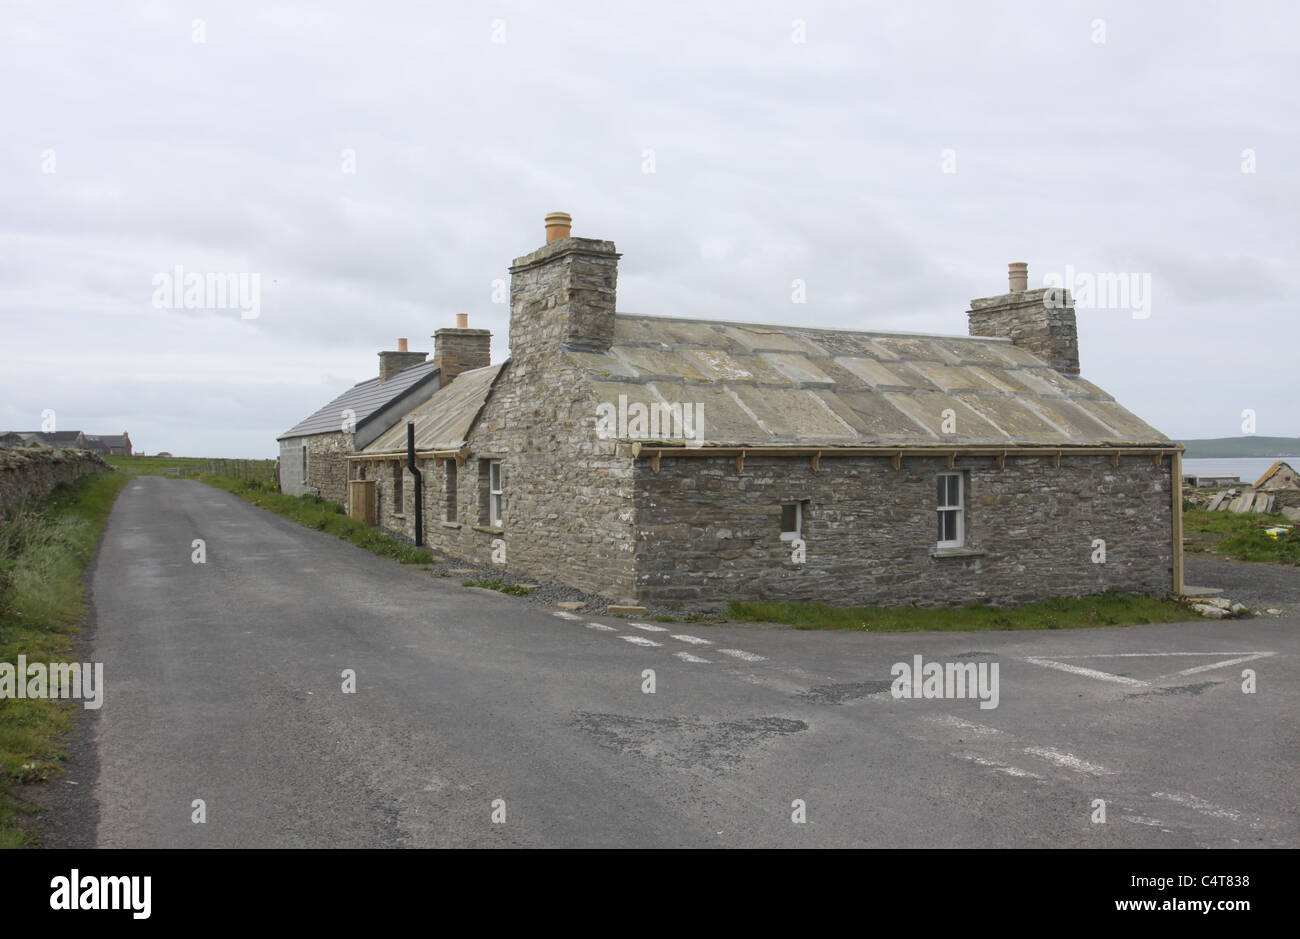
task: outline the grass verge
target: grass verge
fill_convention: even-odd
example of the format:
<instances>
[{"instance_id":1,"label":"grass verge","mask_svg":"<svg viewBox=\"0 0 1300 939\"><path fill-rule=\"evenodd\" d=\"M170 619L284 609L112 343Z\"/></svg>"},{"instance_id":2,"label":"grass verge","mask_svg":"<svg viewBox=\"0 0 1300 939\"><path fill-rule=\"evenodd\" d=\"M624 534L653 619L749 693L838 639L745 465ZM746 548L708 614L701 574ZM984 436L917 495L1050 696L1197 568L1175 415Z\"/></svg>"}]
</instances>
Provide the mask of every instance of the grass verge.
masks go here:
<instances>
[{"instance_id":1,"label":"grass verge","mask_svg":"<svg viewBox=\"0 0 1300 939\"><path fill-rule=\"evenodd\" d=\"M244 500L310 528L325 532L378 555L396 560L404 564L429 564L435 559L427 549L413 547L361 522L347 517L343 506L314 495L294 496L283 494L269 484L218 476L204 475L197 478L202 482L224 490Z\"/></svg>"},{"instance_id":2,"label":"grass verge","mask_svg":"<svg viewBox=\"0 0 1300 939\"><path fill-rule=\"evenodd\" d=\"M536 585L509 584L499 579L492 580L468 580L463 582L462 586L485 588L516 596L528 596L536 589Z\"/></svg>"},{"instance_id":3,"label":"grass verge","mask_svg":"<svg viewBox=\"0 0 1300 939\"><path fill-rule=\"evenodd\" d=\"M1200 509L1184 509L1184 535L1188 542L1185 550L1192 553L1212 553L1240 560L1300 565L1300 523L1293 522L1276 513L1256 514L1252 513L1210 512ZM1290 532L1275 538L1265 533L1265 529L1290 525Z\"/></svg>"},{"instance_id":4,"label":"grass verge","mask_svg":"<svg viewBox=\"0 0 1300 939\"><path fill-rule=\"evenodd\" d=\"M86 610L83 574L95 551L113 502L131 477L108 471L57 487L46 499L0 521L0 662L15 664L20 654L30 662L66 661ZM5 698L0 705L0 849L33 846L36 839L24 822L29 809L16 798L17 785L44 780L60 772L65 746L62 737L71 729L77 701Z\"/></svg>"},{"instance_id":5,"label":"grass verge","mask_svg":"<svg viewBox=\"0 0 1300 939\"><path fill-rule=\"evenodd\" d=\"M1061 629L1189 621L1201 619L1189 606L1177 601L1108 593L1083 598L1059 598L1011 609L1001 609L985 605L972 605L955 609L924 609L913 607L834 607L821 603L753 602L733 602L728 605L728 618L737 621L780 623L807 630L819 629L879 632Z\"/></svg>"}]
</instances>

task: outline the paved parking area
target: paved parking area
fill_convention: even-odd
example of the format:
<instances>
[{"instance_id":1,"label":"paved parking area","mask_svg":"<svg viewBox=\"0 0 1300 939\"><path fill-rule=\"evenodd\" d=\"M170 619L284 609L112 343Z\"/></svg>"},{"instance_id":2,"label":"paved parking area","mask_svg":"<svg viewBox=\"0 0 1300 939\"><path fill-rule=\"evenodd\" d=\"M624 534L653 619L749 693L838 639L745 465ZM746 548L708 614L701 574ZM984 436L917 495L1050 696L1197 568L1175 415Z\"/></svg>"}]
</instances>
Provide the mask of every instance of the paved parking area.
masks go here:
<instances>
[{"instance_id":1,"label":"paved parking area","mask_svg":"<svg viewBox=\"0 0 1300 939\"><path fill-rule=\"evenodd\" d=\"M1290 846L1297 846L1300 685L1299 617L1083 630L918 634L809 632L758 626L663 624L549 611L494 592L462 588L308 530L192 481L143 478L129 485L113 511L93 576L95 619L91 656L105 663L105 706L82 714L90 734L71 765L82 768L89 826L60 825L50 843L131 846ZM895 665L921 662L997 666L998 706L984 709L976 697L926 698L923 669L913 697L894 697ZM191 540L207 541L207 564L191 564ZM355 675L356 693L344 691L345 670ZM204 803L205 821L193 821L195 799Z\"/></svg>"}]
</instances>

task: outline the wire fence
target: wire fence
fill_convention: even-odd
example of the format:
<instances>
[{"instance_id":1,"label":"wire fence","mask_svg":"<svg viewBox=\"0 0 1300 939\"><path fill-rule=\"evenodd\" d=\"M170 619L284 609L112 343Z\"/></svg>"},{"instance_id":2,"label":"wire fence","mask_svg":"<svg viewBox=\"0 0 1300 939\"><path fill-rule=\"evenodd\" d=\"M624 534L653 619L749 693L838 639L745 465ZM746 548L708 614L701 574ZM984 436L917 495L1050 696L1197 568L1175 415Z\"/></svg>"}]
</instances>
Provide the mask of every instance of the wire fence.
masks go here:
<instances>
[{"instance_id":1,"label":"wire fence","mask_svg":"<svg viewBox=\"0 0 1300 939\"><path fill-rule=\"evenodd\" d=\"M221 459L205 461L201 463L192 463L179 467L168 468L171 472L163 471L168 475L176 475L182 477L191 477L203 475L212 475L241 480L247 483L259 483L278 488L278 460Z\"/></svg>"}]
</instances>

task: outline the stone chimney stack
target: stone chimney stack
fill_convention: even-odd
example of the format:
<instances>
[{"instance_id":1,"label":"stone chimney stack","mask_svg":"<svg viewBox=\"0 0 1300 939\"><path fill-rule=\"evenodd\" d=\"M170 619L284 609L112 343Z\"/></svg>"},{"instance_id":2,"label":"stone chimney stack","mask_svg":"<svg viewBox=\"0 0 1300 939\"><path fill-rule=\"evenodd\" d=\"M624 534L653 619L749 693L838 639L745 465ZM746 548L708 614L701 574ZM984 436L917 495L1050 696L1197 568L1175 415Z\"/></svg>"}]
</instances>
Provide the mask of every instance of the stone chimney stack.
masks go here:
<instances>
[{"instance_id":1,"label":"stone chimney stack","mask_svg":"<svg viewBox=\"0 0 1300 939\"><path fill-rule=\"evenodd\" d=\"M603 352L612 345L614 333L618 255L612 242L571 236L571 219L565 212L546 215L546 245L514 260L511 267L511 290L510 351L514 360L549 354L561 348Z\"/></svg>"},{"instance_id":2,"label":"stone chimney stack","mask_svg":"<svg viewBox=\"0 0 1300 939\"><path fill-rule=\"evenodd\" d=\"M491 334L489 330L468 328L468 314L457 314L457 328L443 328L435 331L434 362L440 373L440 386L446 386L460 373L490 365L490 346Z\"/></svg>"},{"instance_id":3,"label":"stone chimney stack","mask_svg":"<svg viewBox=\"0 0 1300 939\"><path fill-rule=\"evenodd\" d=\"M1014 344L1045 360L1051 367L1066 375L1078 375L1080 371L1076 319L1073 303L1068 291L1062 288L1041 288L1029 291L1027 263L1014 262L1009 265L1009 293L1001 295L972 300L968 316L970 335L1011 339Z\"/></svg>"},{"instance_id":4,"label":"stone chimney stack","mask_svg":"<svg viewBox=\"0 0 1300 939\"><path fill-rule=\"evenodd\" d=\"M426 361L428 353L408 351L408 340L400 337L397 342L399 348L395 351L383 351L379 352L380 364L380 381L387 381L400 372Z\"/></svg>"}]
</instances>

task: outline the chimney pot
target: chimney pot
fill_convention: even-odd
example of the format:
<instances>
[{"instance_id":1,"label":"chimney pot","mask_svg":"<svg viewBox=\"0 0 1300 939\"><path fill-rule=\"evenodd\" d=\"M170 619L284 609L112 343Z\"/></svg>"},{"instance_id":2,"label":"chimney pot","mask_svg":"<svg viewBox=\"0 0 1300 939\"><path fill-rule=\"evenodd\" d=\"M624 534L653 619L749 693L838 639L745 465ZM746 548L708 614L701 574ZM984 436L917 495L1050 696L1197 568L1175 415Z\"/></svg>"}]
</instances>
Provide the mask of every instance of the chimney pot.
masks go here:
<instances>
[{"instance_id":1,"label":"chimney pot","mask_svg":"<svg viewBox=\"0 0 1300 939\"><path fill-rule=\"evenodd\" d=\"M402 352L408 352L408 338L398 338L398 347L397 351Z\"/></svg>"},{"instance_id":2,"label":"chimney pot","mask_svg":"<svg viewBox=\"0 0 1300 939\"><path fill-rule=\"evenodd\" d=\"M1013 262L1008 265L1009 273L1009 278L1010 292L1022 292L1027 290L1028 276L1027 270L1028 266L1026 262Z\"/></svg>"},{"instance_id":3,"label":"chimney pot","mask_svg":"<svg viewBox=\"0 0 1300 939\"><path fill-rule=\"evenodd\" d=\"M465 313L458 313L457 316L456 328L460 329L464 329L468 328L468 315Z\"/></svg>"},{"instance_id":4,"label":"chimney pot","mask_svg":"<svg viewBox=\"0 0 1300 939\"><path fill-rule=\"evenodd\" d=\"M545 216L546 243L548 244L570 237L572 220L570 214L563 212L552 212Z\"/></svg>"}]
</instances>

